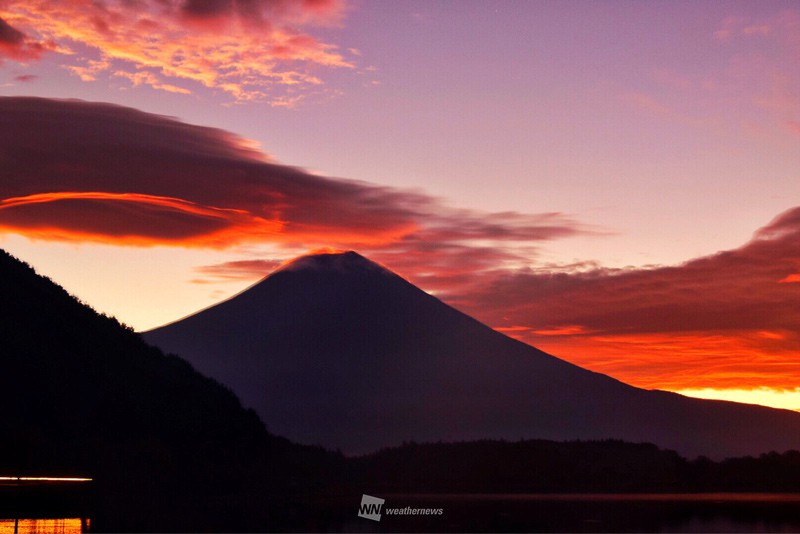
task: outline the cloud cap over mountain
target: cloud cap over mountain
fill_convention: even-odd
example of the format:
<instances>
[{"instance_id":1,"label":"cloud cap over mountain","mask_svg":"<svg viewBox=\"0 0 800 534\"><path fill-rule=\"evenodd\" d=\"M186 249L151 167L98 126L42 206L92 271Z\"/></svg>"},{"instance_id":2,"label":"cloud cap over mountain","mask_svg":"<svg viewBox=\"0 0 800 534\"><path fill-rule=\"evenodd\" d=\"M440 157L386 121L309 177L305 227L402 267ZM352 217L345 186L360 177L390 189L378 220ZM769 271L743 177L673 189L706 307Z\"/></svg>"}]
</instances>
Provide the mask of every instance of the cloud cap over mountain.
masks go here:
<instances>
[{"instance_id":1,"label":"cloud cap over mountain","mask_svg":"<svg viewBox=\"0 0 800 534\"><path fill-rule=\"evenodd\" d=\"M537 241L572 235L583 229L564 215L505 213L492 215L451 208L426 194L316 175L271 161L248 141L221 130L190 125L172 119L109 104L27 98L1 98L0 103L0 229L37 238L139 245L156 244L221 248L244 242L267 242L305 246L347 246L435 240L441 243L465 243L475 239Z\"/></svg>"}]
</instances>

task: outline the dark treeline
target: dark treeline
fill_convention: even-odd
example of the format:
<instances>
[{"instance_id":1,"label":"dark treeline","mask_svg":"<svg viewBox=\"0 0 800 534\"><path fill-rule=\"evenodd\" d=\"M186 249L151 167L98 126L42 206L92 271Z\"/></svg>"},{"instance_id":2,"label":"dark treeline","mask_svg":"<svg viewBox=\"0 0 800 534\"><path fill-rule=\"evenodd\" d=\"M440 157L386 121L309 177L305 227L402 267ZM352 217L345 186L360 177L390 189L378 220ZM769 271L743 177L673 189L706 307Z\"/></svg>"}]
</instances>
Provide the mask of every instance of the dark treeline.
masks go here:
<instances>
[{"instance_id":1,"label":"dark treeline","mask_svg":"<svg viewBox=\"0 0 800 534\"><path fill-rule=\"evenodd\" d=\"M235 395L220 384L195 372L187 362L145 344L132 330L78 302L64 290L26 265L0 250L0 476L76 476L93 478L89 511L96 531L215 531L283 529L296 522L297 511L336 456L317 448L302 447L270 434L254 412L243 409ZM0 487L0 505L13 501L21 490ZM30 496L34 506L45 498L38 494Z\"/></svg>"},{"instance_id":2,"label":"dark treeline","mask_svg":"<svg viewBox=\"0 0 800 534\"><path fill-rule=\"evenodd\" d=\"M800 492L800 452L770 453L759 456L713 461L705 457L689 460L672 451L660 449L656 445L628 443L616 440L559 442L544 440L507 441L485 440L476 442L419 444L411 443L348 460L348 472L356 487L375 488L375 492L432 493L595 493L770 492Z\"/></svg>"},{"instance_id":3,"label":"dark treeline","mask_svg":"<svg viewBox=\"0 0 800 534\"><path fill-rule=\"evenodd\" d=\"M55 506L85 506L95 531L256 531L317 530L330 524L330 497L385 492L502 492L659 492L738 491L800 492L800 453L792 452L714 462L703 458L690 461L651 445L618 442L482 441L464 443L408 444L352 459L317 447L299 446L270 433L252 410L244 410L235 395L215 381L197 373L187 362L145 344L132 330L80 303L48 279L37 275L30 267L0 250L0 476L81 476L95 479L75 502L62 496L0 486L0 513L14 514L51 503Z\"/></svg>"}]
</instances>

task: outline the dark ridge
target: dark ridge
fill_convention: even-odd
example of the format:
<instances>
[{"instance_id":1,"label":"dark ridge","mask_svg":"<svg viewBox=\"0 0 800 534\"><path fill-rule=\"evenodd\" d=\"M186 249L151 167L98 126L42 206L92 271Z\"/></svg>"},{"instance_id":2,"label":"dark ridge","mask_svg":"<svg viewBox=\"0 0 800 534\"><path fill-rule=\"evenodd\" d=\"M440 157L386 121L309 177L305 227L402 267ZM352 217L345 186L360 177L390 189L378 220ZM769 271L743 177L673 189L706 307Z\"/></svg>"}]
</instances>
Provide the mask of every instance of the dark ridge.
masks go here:
<instances>
[{"instance_id":1,"label":"dark ridge","mask_svg":"<svg viewBox=\"0 0 800 534\"><path fill-rule=\"evenodd\" d=\"M188 362L145 344L141 337L112 318L100 315L4 251L0 251L0 374L3 378L0 399L0 476L77 476L93 478L90 509L96 531L280 530L286 527L298 488L311 488L310 478L319 476L317 466L330 460L324 451L294 445L269 433L253 410L245 410L230 390L196 372Z\"/></svg>"}]
</instances>

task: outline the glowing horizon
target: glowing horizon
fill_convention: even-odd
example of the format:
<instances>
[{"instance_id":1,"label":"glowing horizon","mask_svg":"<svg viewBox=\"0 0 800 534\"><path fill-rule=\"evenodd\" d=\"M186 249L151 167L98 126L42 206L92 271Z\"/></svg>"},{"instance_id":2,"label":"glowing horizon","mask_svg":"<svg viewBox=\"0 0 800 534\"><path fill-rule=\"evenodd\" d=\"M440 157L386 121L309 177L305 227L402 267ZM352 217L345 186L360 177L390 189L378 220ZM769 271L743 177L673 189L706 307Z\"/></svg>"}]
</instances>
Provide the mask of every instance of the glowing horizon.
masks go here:
<instances>
[{"instance_id":1,"label":"glowing horizon","mask_svg":"<svg viewBox=\"0 0 800 534\"><path fill-rule=\"evenodd\" d=\"M94 480L92 478L70 477L41 477L19 476L0 476L0 481L15 481L32 482L36 481L59 482L90 482Z\"/></svg>"}]
</instances>

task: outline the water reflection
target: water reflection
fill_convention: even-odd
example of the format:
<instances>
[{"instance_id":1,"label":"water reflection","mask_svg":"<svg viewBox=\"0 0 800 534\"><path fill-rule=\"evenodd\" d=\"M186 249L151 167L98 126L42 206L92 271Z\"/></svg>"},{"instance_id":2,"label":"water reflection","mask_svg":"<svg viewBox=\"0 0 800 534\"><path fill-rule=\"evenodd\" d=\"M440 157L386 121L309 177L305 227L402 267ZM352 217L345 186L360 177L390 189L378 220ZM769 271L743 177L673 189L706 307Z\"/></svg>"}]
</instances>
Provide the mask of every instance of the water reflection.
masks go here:
<instances>
[{"instance_id":1,"label":"water reflection","mask_svg":"<svg viewBox=\"0 0 800 534\"><path fill-rule=\"evenodd\" d=\"M83 477L29 476L0 476L0 534L20 534L27 533L82 534L90 531L91 523L88 517L93 515L90 511L89 502L91 478Z\"/></svg>"},{"instance_id":2,"label":"water reflection","mask_svg":"<svg viewBox=\"0 0 800 534\"><path fill-rule=\"evenodd\" d=\"M0 519L0 534L82 534L90 531L90 520L85 518L51 518L43 519Z\"/></svg>"}]
</instances>

